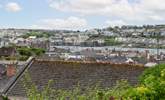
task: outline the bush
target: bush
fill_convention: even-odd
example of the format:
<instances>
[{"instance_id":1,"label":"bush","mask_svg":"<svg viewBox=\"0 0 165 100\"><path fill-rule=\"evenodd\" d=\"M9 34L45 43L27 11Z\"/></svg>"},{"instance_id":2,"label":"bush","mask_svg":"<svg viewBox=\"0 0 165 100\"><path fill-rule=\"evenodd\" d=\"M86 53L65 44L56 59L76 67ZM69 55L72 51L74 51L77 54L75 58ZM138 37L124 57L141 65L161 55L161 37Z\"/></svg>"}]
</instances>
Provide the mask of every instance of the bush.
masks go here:
<instances>
[{"instance_id":1,"label":"bush","mask_svg":"<svg viewBox=\"0 0 165 100\"><path fill-rule=\"evenodd\" d=\"M35 55L39 56L45 53L45 50L41 48L33 48L21 47L23 48L19 48L17 49L20 55L23 56L30 56Z\"/></svg>"},{"instance_id":2,"label":"bush","mask_svg":"<svg viewBox=\"0 0 165 100\"><path fill-rule=\"evenodd\" d=\"M20 56L19 55L18 60L23 61L25 61L30 57L26 56Z\"/></svg>"},{"instance_id":3,"label":"bush","mask_svg":"<svg viewBox=\"0 0 165 100\"><path fill-rule=\"evenodd\" d=\"M115 37L108 37L106 38L105 39L105 45L110 46L121 45L122 43L116 40L115 41Z\"/></svg>"},{"instance_id":4,"label":"bush","mask_svg":"<svg viewBox=\"0 0 165 100\"><path fill-rule=\"evenodd\" d=\"M2 98L2 100L10 100L7 96L3 95Z\"/></svg>"},{"instance_id":5,"label":"bush","mask_svg":"<svg viewBox=\"0 0 165 100\"><path fill-rule=\"evenodd\" d=\"M41 48L31 48L31 50L35 55L39 56L43 54L44 52L45 54L45 50Z\"/></svg>"},{"instance_id":6,"label":"bush","mask_svg":"<svg viewBox=\"0 0 165 100\"><path fill-rule=\"evenodd\" d=\"M49 81L47 86L45 87L44 87L43 91L40 91L38 90L36 85L32 82L30 77L28 73L26 71L26 75L25 73L24 77L22 81L23 83L23 87L25 88L28 99L29 100L54 100L53 95L54 97L54 90L50 88L51 83L52 85L52 80Z\"/></svg>"},{"instance_id":7,"label":"bush","mask_svg":"<svg viewBox=\"0 0 165 100\"><path fill-rule=\"evenodd\" d=\"M163 64L159 65L158 65L145 71L141 77L140 76L140 81L142 85L143 85L147 88L154 92L154 94L155 98L160 99L158 100L165 99L165 65Z\"/></svg>"},{"instance_id":8,"label":"bush","mask_svg":"<svg viewBox=\"0 0 165 100\"><path fill-rule=\"evenodd\" d=\"M32 52L29 48L23 47L24 48L19 48L17 49L20 55L25 56L32 56Z\"/></svg>"}]
</instances>

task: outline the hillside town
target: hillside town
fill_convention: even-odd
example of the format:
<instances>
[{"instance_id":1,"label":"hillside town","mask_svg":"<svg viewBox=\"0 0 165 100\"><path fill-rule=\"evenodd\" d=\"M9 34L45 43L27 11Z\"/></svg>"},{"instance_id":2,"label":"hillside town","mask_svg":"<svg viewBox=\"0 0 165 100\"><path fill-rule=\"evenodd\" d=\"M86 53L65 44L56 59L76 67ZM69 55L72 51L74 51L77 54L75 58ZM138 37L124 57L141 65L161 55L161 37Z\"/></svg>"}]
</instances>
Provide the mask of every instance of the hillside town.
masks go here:
<instances>
[{"instance_id":1,"label":"hillside town","mask_svg":"<svg viewBox=\"0 0 165 100\"><path fill-rule=\"evenodd\" d=\"M165 39L164 41L165 33L165 25L145 25L143 26L125 26L117 27L119 26L105 28L103 29L94 29L82 31L78 31L56 30L39 30L17 29L1 29L0 32L0 47L6 47L11 46L24 47L41 48L45 50L46 51L42 58L59 59L63 59L67 60L71 59L80 60L84 60L89 59L97 61L111 61L115 63L122 63L131 61L132 62L138 64L146 64L149 62L160 63L164 61L165 57Z\"/></svg>"},{"instance_id":2,"label":"hillside town","mask_svg":"<svg viewBox=\"0 0 165 100\"><path fill-rule=\"evenodd\" d=\"M43 72L39 65L48 66L52 67L54 62L57 66L59 61L63 61L68 64L75 62L80 63L85 66L88 66L88 64L99 64L109 66L114 65L121 66L143 66L142 69L138 68L134 70L133 69L134 73L131 72L132 76L130 80L132 84L136 84L137 80L134 80L134 76L138 75L146 68L154 66L158 64L165 63L165 39L164 41L165 33L165 25L158 25L154 26L150 25L144 26L134 26L110 27L102 29L94 29L82 31L77 31L55 30L41 30L19 29L0 29L0 93L3 94L22 95L22 90L17 92L17 88L19 88L19 82L17 83L18 79L28 68L36 68L30 66L35 66L40 74ZM63 84L65 88L69 88L65 81ZM123 68L123 70L119 71L127 74L129 73L127 69L125 73ZM45 71L45 75L46 74L51 77L52 76ZM31 69L30 71L34 72L36 69ZM62 73L64 69L59 69ZM42 83L44 81L42 77L41 79ZM16 87L12 88L11 87L15 86L17 82ZM107 75L105 71L102 72ZM78 74L79 72L74 71ZM43 70L48 70L47 68ZM129 76L125 77L126 78L130 77ZM54 87L59 87L55 85ZM49 61L51 65L48 63ZM15 93L18 92L18 94Z\"/></svg>"}]
</instances>

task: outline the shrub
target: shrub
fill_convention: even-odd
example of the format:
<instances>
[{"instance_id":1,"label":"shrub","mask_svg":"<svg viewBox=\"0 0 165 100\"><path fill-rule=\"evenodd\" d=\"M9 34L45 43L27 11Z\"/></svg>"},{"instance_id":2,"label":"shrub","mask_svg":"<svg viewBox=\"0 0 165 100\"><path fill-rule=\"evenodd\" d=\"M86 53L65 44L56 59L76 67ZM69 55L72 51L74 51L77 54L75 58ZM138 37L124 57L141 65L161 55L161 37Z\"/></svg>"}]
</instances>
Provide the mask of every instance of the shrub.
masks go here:
<instances>
[{"instance_id":1,"label":"shrub","mask_svg":"<svg viewBox=\"0 0 165 100\"><path fill-rule=\"evenodd\" d=\"M23 61L25 61L30 57L26 56L20 56L19 55L18 60Z\"/></svg>"},{"instance_id":2,"label":"shrub","mask_svg":"<svg viewBox=\"0 0 165 100\"><path fill-rule=\"evenodd\" d=\"M20 55L25 56L32 56L32 51L28 48L24 48L26 47L22 48L19 48L17 49Z\"/></svg>"},{"instance_id":3,"label":"shrub","mask_svg":"<svg viewBox=\"0 0 165 100\"><path fill-rule=\"evenodd\" d=\"M43 91L39 91L37 88L37 87L32 81L29 74L26 72L26 74L24 76L23 81L22 79L23 85L24 89L25 88L28 99L29 100L54 100L53 95L54 97L54 90L50 88L51 83L52 85L52 80L49 81L47 86L45 87L44 87Z\"/></svg>"},{"instance_id":4,"label":"shrub","mask_svg":"<svg viewBox=\"0 0 165 100\"><path fill-rule=\"evenodd\" d=\"M143 85L147 88L154 92L154 94L155 98L160 99L165 99L165 65L163 64L159 65L158 65L145 71L141 77L140 76L140 81L142 85Z\"/></svg>"},{"instance_id":5,"label":"shrub","mask_svg":"<svg viewBox=\"0 0 165 100\"><path fill-rule=\"evenodd\" d=\"M32 48L23 47L21 48L19 48L17 49L20 55L23 56L30 56L35 55L39 56L45 53L45 50L41 48L34 48L30 47Z\"/></svg>"}]
</instances>

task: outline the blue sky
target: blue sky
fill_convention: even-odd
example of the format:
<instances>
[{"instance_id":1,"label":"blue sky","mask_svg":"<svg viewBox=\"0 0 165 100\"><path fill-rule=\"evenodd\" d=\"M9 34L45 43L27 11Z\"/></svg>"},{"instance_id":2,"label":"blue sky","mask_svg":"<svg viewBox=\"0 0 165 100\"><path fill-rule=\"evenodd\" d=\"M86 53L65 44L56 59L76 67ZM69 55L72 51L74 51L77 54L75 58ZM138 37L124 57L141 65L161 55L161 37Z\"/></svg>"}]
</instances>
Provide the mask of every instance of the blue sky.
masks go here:
<instances>
[{"instance_id":1,"label":"blue sky","mask_svg":"<svg viewBox=\"0 0 165 100\"><path fill-rule=\"evenodd\" d=\"M13 27L20 28L33 28L56 29L81 29L100 28L109 26L122 25L133 25L154 24L164 24L165 20L164 18L165 16L164 12L165 10L165 4L162 2L165 0L0 0L0 28L9 28Z\"/></svg>"}]
</instances>

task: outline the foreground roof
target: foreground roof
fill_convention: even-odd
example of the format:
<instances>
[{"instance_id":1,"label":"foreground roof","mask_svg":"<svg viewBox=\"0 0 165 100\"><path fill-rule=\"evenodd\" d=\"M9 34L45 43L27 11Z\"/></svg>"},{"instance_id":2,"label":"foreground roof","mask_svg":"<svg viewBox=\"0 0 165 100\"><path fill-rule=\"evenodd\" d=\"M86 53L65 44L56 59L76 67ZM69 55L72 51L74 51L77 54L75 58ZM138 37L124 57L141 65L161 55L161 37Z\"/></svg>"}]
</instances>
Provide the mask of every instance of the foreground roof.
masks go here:
<instances>
[{"instance_id":1,"label":"foreground roof","mask_svg":"<svg viewBox=\"0 0 165 100\"><path fill-rule=\"evenodd\" d=\"M134 66L128 65L127 66L123 65L104 64L94 63L79 63L56 61L42 61L36 60L29 66L28 70L33 82L36 84L39 89L42 89L47 84L49 80L54 80L55 82L52 86L52 88L57 89L72 89L79 84L83 88L86 86L91 86L97 83L100 83L100 86L104 88L110 87L114 85L115 84L117 80L126 79L128 80L130 84L134 85L137 84L138 76L143 72L145 68L143 67ZM21 78L23 78L23 76L21 76L7 93L10 96L26 97L25 88L24 90L23 85L21 81Z\"/></svg>"}]
</instances>

